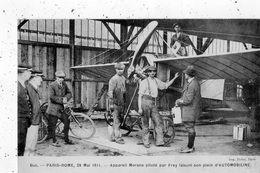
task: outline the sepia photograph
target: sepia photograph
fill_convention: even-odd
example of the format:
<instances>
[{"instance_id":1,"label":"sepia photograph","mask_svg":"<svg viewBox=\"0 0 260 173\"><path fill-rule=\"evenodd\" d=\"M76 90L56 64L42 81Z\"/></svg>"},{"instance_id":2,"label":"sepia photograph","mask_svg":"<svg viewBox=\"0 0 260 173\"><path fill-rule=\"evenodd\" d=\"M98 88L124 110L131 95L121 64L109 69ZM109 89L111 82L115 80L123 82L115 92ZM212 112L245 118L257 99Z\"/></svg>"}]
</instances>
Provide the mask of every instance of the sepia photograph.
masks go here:
<instances>
[{"instance_id":1,"label":"sepia photograph","mask_svg":"<svg viewBox=\"0 0 260 173\"><path fill-rule=\"evenodd\" d=\"M156 3L147 5L147 9L139 15L134 13L142 7L130 6L127 10L128 14L117 12L126 7L119 4L106 8L106 3L94 4L90 12L97 11L97 15L82 12L84 4L66 8L65 18L59 13L61 5L52 3L51 8L57 8L57 15L50 9L51 15L46 13L29 16L30 12L12 16L12 29L15 36L13 63L14 79L12 85L16 94L12 96L18 107L12 112L18 116L12 117L12 134L14 151L6 152L4 157L12 156L17 163L16 168L4 165L11 172L25 173L36 172L156 172L254 172L260 172L260 62L260 15L242 16L248 8L240 9L239 1L230 1L224 11L234 8L236 12L225 15L208 11L208 6L199 10L202 15L195 13L193 8L183 6L191 1L186 1L170 14L170 8L165 8L166 3ZM5 51L1 50L1 61L5 58ZM116 9L113 14L108 15L108 9ZM98 11L98 6L105 11ZM212 8L215 4L207 4ZM155 14L151 14L153 10L157 10ZM164 11L163 16L159 11Z\"/></svg>"}]
</instances>

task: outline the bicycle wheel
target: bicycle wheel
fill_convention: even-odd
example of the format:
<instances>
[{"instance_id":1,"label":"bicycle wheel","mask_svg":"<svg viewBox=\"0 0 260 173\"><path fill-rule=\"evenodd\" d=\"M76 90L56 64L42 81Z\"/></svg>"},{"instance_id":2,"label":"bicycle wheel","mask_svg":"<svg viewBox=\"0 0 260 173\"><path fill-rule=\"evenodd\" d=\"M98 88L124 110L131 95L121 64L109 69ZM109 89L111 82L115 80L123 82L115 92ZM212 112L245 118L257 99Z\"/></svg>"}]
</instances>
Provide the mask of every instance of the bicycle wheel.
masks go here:
<instances>
[{"instance_id":1,"label":"bicycle wheel","mask_svg":"<svg viewBox=\"0 0 260 173\"><path fill-rule=\"evenodd\" d=\"M88 115L81 113L74 113L75 119L72 119L75 121L71 121L70 124L70 130L74 137L82 139L86 139L90 138L94 135L96 131L96 127L94 122L93 121Z\"/></svg>"},{"instance_id":2,"label":"bicycle wheel","mask_svg":"<svg viewBox=\"0 0 260 173\"><path fill-rule=\"evenodd\" d=\"M142 129L141 117L138 115L128 115L126 118L126 120L124 124L120 126L120 128L127 131L127 132L122 135L124 136L128 136L131 132L136 131L138 131Z\"/></svg>"},{"instance_id":3,"label":"bicycle wheel","mask_svg":"<svg viewBox=\"0 0 260 173\"><path fill-rule=\"evenodd\" d=\"M164 141L167 143L171 143L173 140L175 136L175 131L174 124L171 118L167 117L163 117L162 120L163 118L163 123L164 127L163 131L164 137Z\"/></svg>"},{"instance_id":4,"label":"bicycle wheel","mask_svg":"<svg viewBox=\"0 0 260 173\"><path fill-rule=\"evenodd\" d=\"M44 141L45 141L48 136L48 124L46 119L43 115L42 117L42 120L40 124L39 123L38 137L37 142L38 144L43 142Z\"/></svg>"}]
</instances>

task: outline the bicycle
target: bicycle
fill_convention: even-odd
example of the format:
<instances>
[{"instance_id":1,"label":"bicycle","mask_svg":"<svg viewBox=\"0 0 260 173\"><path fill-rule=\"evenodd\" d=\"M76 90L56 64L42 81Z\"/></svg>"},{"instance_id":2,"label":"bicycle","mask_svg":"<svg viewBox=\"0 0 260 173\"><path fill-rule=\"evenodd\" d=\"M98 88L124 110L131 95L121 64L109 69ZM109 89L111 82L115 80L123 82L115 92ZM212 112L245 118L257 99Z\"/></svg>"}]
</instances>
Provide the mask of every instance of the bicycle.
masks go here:
<instances>
[{"instance_id":1,"label":"bicycle","mask_svg":"<svg viewBox=\"0 0 260 173\"><path fill-rule=\"evenodd\" d=\"M75 112L72 109L71 103L64 106L65 115L66 113L69 117L70 123L70 127L69 129L73 136L74 137L80 139L88 139L92 137L95 133L96 131L96 127L94 121L87 115L83 113ZM39 126L38 136L38 140L37 143L41 143L45 141L47 139L48 135L48 128L49 120L47 116L46 111L48 106L48 102L46 102L41 105L40 109L42 113L42 120ZM58 136L62 136L63 123L59 120L58 120L55 131Z\"/></svg>"},{"instance_id":2,"label":"bicycle","mask_svg":"<svg viewBox=\"0 0 260 173\"><path fill-rule=\"evenodd\" d=\"M126 136L127 136L132 132L136 132L142 130L141 116L139 114L134 115L128 114L125 118L121 119L120 129L128 131L125 133L121 135ZM170 143L175 137L175 129L174 124L172 118L168 114L160 113L161 117L162 115L163 127L163 133L165 142L166 142ZM104 115L105 115L106 122L111 126L113 125L113 116L111 111L107 111ZM150 130L149 128L150 133L152 133L154 139L156 135L151 122L150 120Z\"/></svg>"},{"instance_id":3,"label":"bicycle","mask_svg":"<svg viewBox=\"0 0 260 173\"><path fill-rule=\"evenodd\" d=\"M119 116L121 117L121 120L120 129L126 130L127 132L121 135L126 136L127 136L132 132L136 132L142 130L142 126L141 117L136 111L130 111L131 106L138 89L138 85L137 85L134 91L133 95L127 108L123 116ZM160 115L162 116L163 126L163 130L164 140L167 144L168 143L172 142L175 136L175 131L172 114L168 111L163 113L162 112L161 110ZM112 126L113 124L113 117L112 110L109 109L109 105L107 105L107 110L104 115L106 121L108 125ZM156 136L156 134L153 128L154 127L151 127L150 130L150 132L153 136L154 139ZM154 126L150 123L149 122L150 126L152 126Z\"/></svg>"}]
</instances>

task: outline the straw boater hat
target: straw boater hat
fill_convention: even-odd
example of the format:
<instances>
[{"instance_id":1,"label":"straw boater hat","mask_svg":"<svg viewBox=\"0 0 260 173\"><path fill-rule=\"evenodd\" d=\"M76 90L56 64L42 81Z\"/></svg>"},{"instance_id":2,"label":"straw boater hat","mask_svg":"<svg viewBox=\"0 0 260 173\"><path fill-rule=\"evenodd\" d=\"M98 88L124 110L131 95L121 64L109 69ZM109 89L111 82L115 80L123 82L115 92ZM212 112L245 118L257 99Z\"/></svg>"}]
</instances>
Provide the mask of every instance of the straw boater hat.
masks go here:
<instances>
[{"instance_id":1,"label":"straw boater hat","mask_svg":"<svg viewBox=\"0 0 260 173\"><path fill-rule=\"evenodd\" d=\"M32 72L31 76L37 76L44 77L43 72L40 70L34 70L36 69L32 70Z\"/></svg>"},{"instance_id":2,"label":"straw boater hat","mask_svg":"<svg viewBox=\"0 0 260 173\"><path fill-rule=\"evenodd\" d=\"M22 73L26 70L32 71L32 66L28 64L24 63L20 63L19 65L18 63L18 73Z\"/></svg>"}]
</instances>

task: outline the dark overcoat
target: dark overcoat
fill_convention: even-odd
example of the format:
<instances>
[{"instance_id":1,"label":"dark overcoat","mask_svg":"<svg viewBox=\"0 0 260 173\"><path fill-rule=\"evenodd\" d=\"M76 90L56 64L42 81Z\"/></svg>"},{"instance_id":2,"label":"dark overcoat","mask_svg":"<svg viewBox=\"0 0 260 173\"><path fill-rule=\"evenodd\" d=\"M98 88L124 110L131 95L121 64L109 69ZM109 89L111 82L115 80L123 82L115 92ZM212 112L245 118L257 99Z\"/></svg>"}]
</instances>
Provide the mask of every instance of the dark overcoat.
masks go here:
<instances>
[{"instance_id":1,"label":"dark overcoat","mask_svg":"<svg viewBox=\"0 0 260 173\"><path fill-rule=\"evenodd\" d=\"M189 83L187 83L183 90L182 98L183 102L180 106L181 106L182 116L182 121L196 121L199 116L200 116L201 112L201 94L200 85L196 78L194 76L194 79Z\"/></svg>"},{"instance_id":2,"label":"dark overcoat","mask_svg":"<svg viewBox=\"0 0 260 173\"><path fill-rule=\"evenodd\" d=\"M175 41L179 41L181 45L181 47L185 47L191 45L191 41L188 35L182 32L181 32L178 38L177 39L177 35L176 33L171 37L171 41L170 46L171 47L174 45Z\"/></svg>"},{"instance_id":3,"label":"dark overcoat","mask_svg":"<svg viewBox=\"0 0 260 173\"><path fill-rule=\"evenodd\" d=\"M49 94L48 107L46 111L47 114L53 115L59 117L60 117L62 113L64 110L63 102L63 98L66 97L68 101L72 98L72 95L66 83L64 82L62 82L62 86L56 81L55 81L51 83L49 87Z\"/></svg>"},{"instance_id":4,"label":"dark overcoat","mask_svg":"<svg viewBox=\"0 0 260 173\"><path fill-rule=\"evenodd\" d=\"M17 98L18 104L18 118L31 118L32 116L32 112L30 107L30 103L29 105L28 102L26 94L27 93L25 88L19 83L21 82L18 82L18 95L17 93L18 99Z\"/></svg>"}]
</instances>

